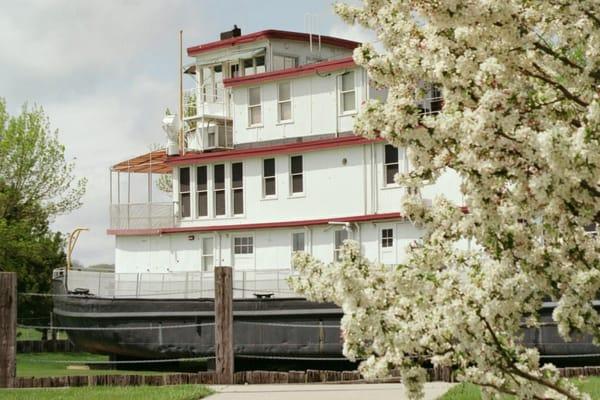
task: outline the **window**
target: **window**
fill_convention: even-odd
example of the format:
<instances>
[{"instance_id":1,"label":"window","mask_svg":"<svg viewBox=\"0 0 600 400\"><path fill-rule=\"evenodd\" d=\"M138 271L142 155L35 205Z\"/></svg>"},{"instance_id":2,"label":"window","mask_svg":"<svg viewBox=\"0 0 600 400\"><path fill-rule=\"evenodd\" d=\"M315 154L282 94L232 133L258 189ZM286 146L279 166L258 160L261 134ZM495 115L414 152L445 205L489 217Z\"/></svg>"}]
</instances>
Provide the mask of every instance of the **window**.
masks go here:
<instances>
[{"instance_id":1,"label":"window","mask_svg":"<svg viewBox=\"0 0 600 400\"><path fill-rule=\"evenodd\" d=\"M269 159L263 159L263 197L276 196L276 183L275 162L275 158Z\"/></svg>"},{"instance_id":2,"label":"window","mask_svg":"<svg viewBox=\"0 0 600 400\"><path fill-rule=\"evenodd\" d=\"M179 180L180 202L180 212L182 218L189 217L191 216L191 209L190 186L190 167L179 168Z\"/></svg>"},{"instance_id":3,"label":"window","mask_svg":"<svg viewBox=\"0 0 600 400\"><path fill-rule=\"evenodd\" d=\"M252 58L248 59L244 59L242 62L243 64L244 74L246 76L264 72L266 71L265 66L265 56L260 56Z\"/></svg>"},{"instance_id":4,"label":"window","mask_svg":"<svg viewBox=\"0 0 600 400\"><path fill-rule=\"evenodd\" d=\"M355 89L355 81L354 72L347 72L341 75L341 80L340 101L341 109L342 113L351 112L356 110Z\"/></svg>"},{"instance_id":5,"label":"window","mask_svg":"<svg viewBox=\"0 0 600 400\"><path fill-rule=\"evenodd\" d=\"M424 91L423 99L418 104L422 114L425 115L433 115L437 114L441 112L443 107L443 101L442 92L440 87L435 85L427 85Z\"/></svg>"},{"instance_id":6,"label":"window","mask_svg":"<svg viewBox=\"0 0 600 400\"><path fill-rule=\"evenodd\" d=\"M214 254L213 237L206 237L202 239L202 258L201 256L202 270L205 272L211 272L214 267Z\"/></svg>"},{"instance_id":7,"label":"window","mask_svg":"<svg viewBox=\"0 0 600 400\"><path fill-rule=\"evenodd\" d=\"M338 230L334 232L334 241L335 245L334 252L334 260L336 261L340 261L341 259L341 248L343 244L344 241L348 239L348 231L345 229L341 229L343 230Z\"/></svg>"},{"instance_id":8,"label":"window","mask_svg":"<svg viewBox=\"0 0 600 400\"><path fill-rule=\"evenodd\" d=\"M235 63L237 64L231 64L230 67L230 78L235 78L240 76L239 71L239 64Z\"/></svg>"},{"instance_id":9,"label":"window","mask_svg":"<svg viewBox=\"0 0 600 400\"><path fill-rule=\"evenodd\" d=\"M594 237L598 235L598 224L594 222L591 222L593 223L586 225L584 228L587 235L594 236Z\"/></svg>"},{"instance_id":10,"label":"window","mask_svg":"<svg viewBox=\"0 0 600 400\"><path fill-rule=\"evenodd\" d=\"M243 190L243 163L232 163L231 166L232 186L233 208L233 215L239 215L244 213Z\"/></svg>"},{"instance_id":11,"label":"window","mask_svg":"<svg viewBox=\"0 0 600 400\"><path fill-rule=\"evenodd\" d=\"M305 250L305 233L303 232L295 232L293 233L292 234L292 252L304 252Z\"/></svg>"},{"instance_id":12,"label":"window","mask_svg":"<svg viewBox=\"0 0 600 400\"><path fill-rule=\"evenodd\" d=\"M261 98L260 87L248 88L248 97L249 101L248 106L248 122L250 126L261 124Z\"/></svg>"},{"instance_id":13,"label":"window","mask_svg":"<svg viewBox=\"0 0 600 400\"><path fill-rule=\"evenodd\" d=\"M213 97L212 102L219 102L223 100L223 86L222 84L223 80L222 65L217 65L212 69L214 70L213 89L214 99Z\"/></svg>"},{"instance_id":14,"label":"window","mask_svg":"<svg viewBox=\"0 0 600 400\"><path fill-rule=\"evenodd\" d=\"M290 160L291 160L290 172L291 188L291 194L303 193L303 160L302 156L292 156Z\"/></svg>"},{"instance_id":15,"label":"window","mask_svg":"<svg viewBox=\"0 0 600 400\"><path fill-rule=\"evenodd\" d=\"M197 169L197 186L196 184L197 192L197 211L199 217L204 217L208 216L208 189L207 185L208 179L208 175L207 166L198 166Z\"/></svg>"},{"instance_id":16,"label":"window","mask_svg":"<svg viewBox=\"0 0 600 400\"><path fill-rule=\"evenodd\" d=\"M384 181L386 185L393 185L395 182L394 177L399 171L399 152L397 148L392 145L385 145L384 164L384 171L385 179Z\"/></svg>"},{"instance_id":17,"label":"window","mask_svg":"<svg viewBox=\"0 0 600 400\"><path fill-rule=\"evenodd\" d=\"M292 120L292 114L291 91L291 82L278 83L278 118L279 122Z\"/></svg>"},{"instance_id":18,"label":"window","mask_svg":"<svg viewBox=\"0 0 600 400\"><path fill-rule=\"evenodd\" d=\"M246 236L244 237L234 237L234 254L238 255L247 254L253 254L253 236Z\"/></svg>"},{"instance_id":19,"label":"window","mask_svg":"<svg viewBox=\"0 0 600 400\"><path fill-rule=\"evenodd\" d=\"M381 247L384 248L389 248L393 247L394 237L393 233L393 229L389 228L386 228L381 230Z\"/></svg>"},{"instance_id":20,"label":"window","mask_svg":"<svg viewBox=\"0 0 600 400\"><path fill-rule=\"evenodd\" d=\"M296 57L292 57L280 55L273 55L273 71L278 70L284 69L293 68L297 66L297 61Z\"/></svg>"},{"instance_id":21,"label":"window","mask_svg":"<svg viewBox=\"0 0 600 400\"><path fill-rule=\"evenodd\" d=\"M214 175L213 179L214 183L214 193L215 215L220 216L225 215L225 166L222 164L214 166Z\"/></svg>"}]
</instances>

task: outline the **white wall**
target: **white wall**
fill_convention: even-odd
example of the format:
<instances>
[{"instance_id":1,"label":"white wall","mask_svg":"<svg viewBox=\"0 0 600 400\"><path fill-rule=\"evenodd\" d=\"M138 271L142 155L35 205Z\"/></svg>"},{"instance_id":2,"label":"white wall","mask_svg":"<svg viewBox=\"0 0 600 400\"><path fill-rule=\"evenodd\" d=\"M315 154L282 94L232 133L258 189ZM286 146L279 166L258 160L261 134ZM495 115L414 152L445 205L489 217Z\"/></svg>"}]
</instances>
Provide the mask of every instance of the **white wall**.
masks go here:
<instances>
[{"instance_id":1,"label":"white wall","mask_svg":"<svg viewBox=\"0 0 600 400\"><path fill-rule=\"evenodd\" d=\"M244 214L233 216L232 211L231 182L231 162L222 162L225 166L226 206L227 216L214 216L214 199L212 179L214 164L208 165L208 200L209 216L200 218L194 215L181 221L180 226L203 226L273 222L343 217L399 212L401 196L405 193L405 188L395 184L386 185L384 174L384 143L369 144L343 147L314 151L301 154L286 154L266 157L275 158L276 174L276 196L264 198L263 193L263 158L250 158L242 160L244 177ZM432 199L439 194L443 194L458 205L462 205L459 176L454 172L450 171L442 175L436 184L425 187L422 193L423 199ZM303 172L304 194L292 194L290 188L290 156L303 155ZM196 166L190 164L191 172L192 194L195 194ZM174 178L174 201L178 200L177 172ZM400 170L409 168L408 163L405 159L399 159ZM192 211L197 209L196 196L192 195Z\"/></svg>"},{"instance_id":2,"label":"white wall","mask_svg":"<svg viewBox=\"0 0 600 400\"><path fill-rule=\"evenodd\" d=\"M244 271L275 269L290 269L292 252L291 239L293 232L305 232L306 251L324 262L333 262L334 246L334 231L343 228L339 225L321 225L306 227L208 233L162 235L164 236L117 236L116 273L140 273L149 272L160 273L184 271L201 271L202 237L213 237L215 245L214 253L215 265L231 265L235 270ZM388 264L395 264L403 261L406 247L421 236L421 231L407 221L393 220L394 221L360 223L358 228L348 235L350 239L360 240L364 256L373 261ZM252 236L254 240L254 253L246 255L235 255L232 248L233 238L237 236ZM380 233L383 228L394 228L394 248L381 248Z\"/></svg>"},{"instance_id":3,"label":"white wall","mask_svg":"<svg viewBox=\"0 0 600 400\"><path fill-rule=\"evenodd\" d=\"M323 76L313 75L279 81L269 82L257 85L261 88L261 101L262 123L257 126L248 126L248 88L253 86L241 86L232 88L233 104L233 121L234 143L238 144L306 136L329 134L339 132L347 132L353 130L354 118L361 104L366 98L366 74L360 67L351 69L336 71ZM356 98L356 107L354 112L341 113L339 103L339 76L343 73L350 70L355 71ZM280 123L278 119L278 104L277 85L281 82L290 82L292 96L292 121Z\"/></svg>"}]
</instances>

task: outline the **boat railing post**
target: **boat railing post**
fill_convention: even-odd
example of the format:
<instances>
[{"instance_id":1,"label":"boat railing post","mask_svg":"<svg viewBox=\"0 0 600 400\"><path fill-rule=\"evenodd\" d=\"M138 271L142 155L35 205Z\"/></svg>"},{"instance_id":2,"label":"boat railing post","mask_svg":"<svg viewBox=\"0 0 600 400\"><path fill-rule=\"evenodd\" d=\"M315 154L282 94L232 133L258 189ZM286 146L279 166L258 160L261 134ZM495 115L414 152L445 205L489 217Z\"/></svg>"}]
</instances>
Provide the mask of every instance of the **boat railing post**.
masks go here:
<instances>
[{"instance_id":1,"label":"boat railing post","mask_svg":"<svg viewBox=\"0 0 600 400\"><path fill-rule=\"evenodd\" d=\"M185 283L184 298L188 299L189 283L189 272L185 272Z\"/></svg>"},{"instance_id":2,"label":"boat railing post","mask_svg":"<svg viewBox=\"0 0 600 400\"><path fill-rule=\"evenodd\" d=\"M136 298L138 298L140 293L140 273L137 273L136 278Z\"/></svg>"},{"instance_id":3,"label":"boat railing post","mask_svg":"<svg viewBox=\"0 0 600 400\"><path fill-rule=\"evenodd\" d=\"M202 267L200 270L200 278L199 291L200 296L198 297L203 297L204 295L204 291L203 287L204 275Z\"/></svg>"},{"instance_id":4,"label":"boat railing post","mask_svg":"<svg viewBox=\"0 0 600 400\"><path fill-rule=\"evenodd\" d=\"M246 298L246 271L242 271L242 298Z\"/></svg>"},{"instance_id":5,"label":"boat railing post","mask_svg":"<svg viewBox=\"0 0 600 400\"><path fill-rule=\"evenodd\" d=\"M101 270L98 274L98 287L97 296L100 297L101 295L101 280L102 274Z\"/></svg>"}]
</instances>

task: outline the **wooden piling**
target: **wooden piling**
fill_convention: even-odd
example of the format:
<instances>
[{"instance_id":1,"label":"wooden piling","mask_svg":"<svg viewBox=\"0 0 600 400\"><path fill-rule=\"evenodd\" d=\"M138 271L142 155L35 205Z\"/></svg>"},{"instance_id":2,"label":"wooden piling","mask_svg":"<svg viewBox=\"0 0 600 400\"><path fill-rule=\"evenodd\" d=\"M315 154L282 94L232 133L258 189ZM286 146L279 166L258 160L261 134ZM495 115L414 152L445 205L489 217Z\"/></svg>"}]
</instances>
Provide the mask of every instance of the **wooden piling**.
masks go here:
<instances>
[{"instance_id":1,"label":"wooden piling","mask_svg":"<svg viewBox=\"0 0 600 400\"><path fill-rule=\"evenodd\" d=\"M221 384L234 384L234 365L233 342L233 302L232 267L214 267L215 293L215 331L216 383Z\"/></svg>"},{"instance_id":2,"label":"wooden piling","mask_svg":"<svg viewBox=\"0 0 600 400\"><path fill-rule=\"evenodd\" d=\"M0 388L9 388L14 387L15 383L16 369L16 336L17 314L17 277L15 272L0 272Z\"/></svg>"}]
</instances>

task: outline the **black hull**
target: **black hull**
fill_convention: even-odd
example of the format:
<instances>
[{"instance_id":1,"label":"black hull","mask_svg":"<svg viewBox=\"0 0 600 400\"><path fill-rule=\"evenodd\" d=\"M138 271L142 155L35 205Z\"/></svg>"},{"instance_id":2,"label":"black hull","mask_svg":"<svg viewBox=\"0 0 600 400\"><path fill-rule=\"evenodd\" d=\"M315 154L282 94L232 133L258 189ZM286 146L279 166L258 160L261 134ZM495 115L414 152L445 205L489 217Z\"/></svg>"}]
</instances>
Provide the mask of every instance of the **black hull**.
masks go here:
<instances>
[{"instance_id":1,"label":"black hull","mask_svg":"<svg viewBox=\"0 0 600 400\"><path fill-rule=\"evenodd\" d=\"M56 324L61 326L99 328L103 330L73 330L69 332L70 339L81 349L89 352L113 355L121 359L167 359L214 356L214 326L188 326L214 323L214 301L208 298L190 299L120 299L99 298L92 296L71 295L55 297L54 310ZM283 299L234 299L234 342L237 366L243 360L277 360L278 364L289 363L306 366L307 361L312 367L328 363L339 363L342 358L342 342L339 328L342 310L334 304L310 302L302 298L287 298ZM553 308L547 305L541 311L543 326L537 329L526 329L524 338L527 345L537 347L540 351L543 361L551 361L558 365L589 365L600 364L600 348L592 344L592 338L588 336L574 337L572 342L566 343L560 337L551 317ZM55 292L63 292L62 281L56 280ZM157 329L128 329L151 326ZM176 325L189 325L184 327L168 328Z\"/></svg>"}]
</instances>

